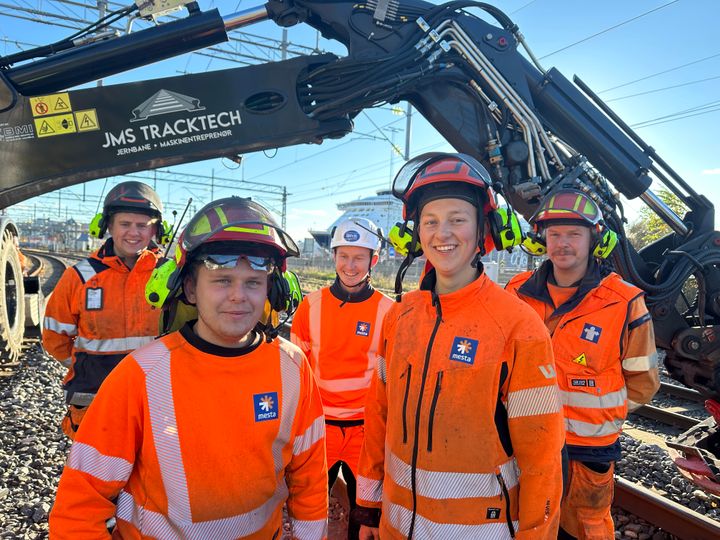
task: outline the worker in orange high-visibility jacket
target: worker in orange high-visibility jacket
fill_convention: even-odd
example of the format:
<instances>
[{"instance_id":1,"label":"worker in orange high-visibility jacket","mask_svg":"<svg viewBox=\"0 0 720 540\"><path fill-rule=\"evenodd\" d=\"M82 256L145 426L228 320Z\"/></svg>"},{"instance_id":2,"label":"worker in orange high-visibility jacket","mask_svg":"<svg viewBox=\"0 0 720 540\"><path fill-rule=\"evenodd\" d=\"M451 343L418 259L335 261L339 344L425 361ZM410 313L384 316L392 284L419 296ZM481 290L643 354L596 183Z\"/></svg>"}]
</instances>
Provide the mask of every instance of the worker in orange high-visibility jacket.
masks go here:
<instances>
[{"instance_id":1,"label":"worker in orange high-visibility jacket","mask_svg":"<svg viewBox=\"0 0 720 540\"><path fill-rule=\"evenodd\" d=\"M153 340L158 334L159 311L150 309L144 299L145 286L160 256L153 237L160 243L165 233L161 220L162 204L156 192L141 182L129 181L116 185L106 196L103 209L90 224L90 235L101 238L108 231L111 237L93 254L65 271L48 300L43 323L42 339L45 350L69 369L63 382L68 411L62 422L63 430L72 440L89 405L106 377L129 352Z\"/></svg>"},{"instance_id":2,"label":"worker in orange high-visibility jacket","mask_svg":"<svg viewBox=\"0 0 720 540\"><path fill-rule=\"evenodd\" d=\"M551 333L565 418L568 454L570 459L568 490L562 505L560 539L615 539L611 508L614 486L613 478L614 462L620 458L621 448L618 438L628 411L649 402L659 387L656 351L651 317L643 300L644 293L612 272L602 277L599 261L608 256L616 240L614 233L604 225L602 214L597 204L586 194L570 188L562 188L547 195L532 220L539 234L536 239L547 251L548 259L533 273L527 272L514 277L506 287L531 306L544 321Z\"/></svg>"},{"instance_id":3,"label":"worker in orange high-visibility jacket","mask_svg":"<svg viewBox=\"0 0 720 540\"><path fill-rule=\"evenodd\" d=\"M351 510L348 527L348 540L357 540L360 526L355 517L356 482L360 452L364 436L364 409L367 392L377 361L380 334L383 318L393 302L386 296L373 288L370 282L371 270L378 260L382 235L381 230L368 219L358 217L345 219L334 228L331 239L336 275L335 283L305 296L294 316L291 333L292 341L301 348L308 358L316 376L322 397L327 436L328 486L330 490L341 469L346 483Z\"/></svg>"},{"instance_id":4,"label":"worker in orange high-visibility jacket","mask_svg":"<svg viewBox=\"0 0 720 540\"><path fill-rule=\"evenodd\" d=\"M358 507L364 512L360 539L483 539L556 540L562 487L561 454L564 432L550 338L541 320L526 305L491 281L484 273L480 257L485 250L490 213L494 211L494 199L487 170L469 155L424 154L408 162L396 176L392 192L404 202L404 218L414 221L413 238L432 265L417 290L408 293L392 306L384 321L379 360L366 405L366 430L358 481Z\"/></svg>"},{"instance_id":5,"label":"worker in orange high-visibility jacket","mask_svg":"<svg viewBox=\"0 0 720 540\"><path fill-rule=\"evenodd\" d=\"M159 265L148 285L148 300L172 312L182 303L195 308L197 319L128 355L108 377L88 411L70 451L49 520L51 539L111 538L106 528L107 519L117 518L112 538L137 539L191 538L220 540L281 538L283 531L283 507L286 503L293 539L316 540L327 538L327 473L321 398L304 353L283 338L272 339L258 326L267 300L276 311L286 311L292 299L282 275L288 256L298 256L297 246L262 206L247 199L232 197L209 203L194 216L181 236L175 258Z\"/></svg>"}]
</instances>

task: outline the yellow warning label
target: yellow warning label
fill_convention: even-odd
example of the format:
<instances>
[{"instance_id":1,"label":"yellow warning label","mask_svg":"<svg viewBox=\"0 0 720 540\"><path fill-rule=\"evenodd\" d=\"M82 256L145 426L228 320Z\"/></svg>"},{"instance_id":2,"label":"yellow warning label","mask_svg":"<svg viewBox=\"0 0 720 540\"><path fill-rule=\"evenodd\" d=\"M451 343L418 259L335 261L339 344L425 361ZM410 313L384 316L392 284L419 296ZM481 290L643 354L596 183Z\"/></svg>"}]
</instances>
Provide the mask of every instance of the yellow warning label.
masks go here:
<instances>
[{"instance_id":1,"label":"yellow warning label","mask_svg":"<svg viewBox=\"0 0 720 540\"><path fill-rule=\"evenodd\" d=\"M38 117L61 113L67 113L72 111L69 92L30 98L30 104L33 116Z\"/></svg>"},{"instance_id":2,"label":"yellow warning label","mask_svg":"<svg viewBox=\"0 0 720 540\"><path fill-rule=\"evenodd\" d=\"M86 110L82 110L74 112L78 132L83 132L97 130L99 129L99 125L97 117L96 109L90 109Z\"/></svg>"},{"instance_id":3,"label":"yellow warning label","mask_svg":"<svg viewBox=\"0 0 720 540\"><path fill-rule=\"evenodd\" d=\"M76 124L72 114L63 114L37 119L34 120L35 128L38 138L58 135L62 135L76 132Z\"/></svg>"},{"instance_id":4,"label":"yellow warning label","mask_svg":"<svg viewBox=\"0 0 720 540\"><path fill-rule=\"evenodd\" d=\"M585 353L581 353L579 356L574 359L573 358L573 362L584 366L587 366L587 362Z\"/></svg>"}]
</instances>

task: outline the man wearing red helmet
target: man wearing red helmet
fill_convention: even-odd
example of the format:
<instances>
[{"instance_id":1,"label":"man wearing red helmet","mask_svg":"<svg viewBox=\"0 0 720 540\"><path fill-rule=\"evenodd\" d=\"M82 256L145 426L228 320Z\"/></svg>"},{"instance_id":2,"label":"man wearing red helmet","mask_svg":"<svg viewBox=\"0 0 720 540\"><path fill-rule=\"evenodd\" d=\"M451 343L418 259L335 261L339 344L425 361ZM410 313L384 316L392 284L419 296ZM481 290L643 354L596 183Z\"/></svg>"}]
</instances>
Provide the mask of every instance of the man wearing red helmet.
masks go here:
<instances>
[{"instance_id":1,"label":"man wearing red helmet","mask_svg":"<svg viewBox=\"0 0 720 540\"><path fill-rule=\"evenodd\" d=\"M306 296L294 316L291 334L292 341L301 348L308 358L318 381L323 402L327 434L327 453L329 472L329 490L341 471L346 483L350 507L348 540L357 540L360 525L355 518L356 481L360 451L364 436L364 406L367 392L377 361L381 322L393 302L369 283L372 267L377 263L381 246L382 231L367 218L354 217L344 220L334 228L330 244L336 269L336 281L329 287L325 287Z\"/></svg>"},{"instance_id":2,"label":"man wearing red helmet","mask_svg":"<svg viewBox=\"0 0 720 540\"><path fill-rule=\"evenodd\" d=\"M561 510L560 539L614 539L614 527L610 511L614 488L614 461L620 458L619 434L628 411L649 402L659 386L656 351L651 318L645 305L641 290L625 282L615 272L603 277L598 261L608 256L616 241L614 233L604 226L600 209L591 197L575 189L561 188L548 195L531 221L538 230L540 242L546 245L548 259L533 273L527 272L514 277L507 286L536 311L551 332L565 419L568 454L570 459L569 482Z\"/></svg>"},{"instance_id":3,"label":"man wearing red helmet","mask_svg":"<svg viewBox=\"0 0 720 540\"><path fill-rule=\"evenodd\" d=\"M417 241L432 266L417 291L409 292L389 310L384 322L379 361L366 404L366 437L361 456L357 501L364 511L361 538L399 539L403 538L556 539L562 488L561 457L564 433L550 339L540 320L528 307L492 282L482 271L481 258L489 235L486 216L495 206L488 173L480 163L464 154L426 154L408 162L394 180L393 193L404 201L405 218L414 222L412 247Z\"/></svg>"},{"instance_id":4,"label":"man wearing red helmet","mask_svg":"<svg viewBox=\"0 0 720 540\"><path fill-rule=\"evenodd\" d=\"M62 422L63 431L73 440L83 416L103 381L120 360L131 351L153 340L158 332L158 311L149 310L144 299L144 288L159 258L158 247L153 238L159 243L164 235L162 228L162 204L156 192L142 182L128 181L113 187L105 198L103 212L97 215L90 227L90 234L101 239L107 231L111 237L93 254L65 271L48 300L44 317L42 336L44 349L69 369L63 383L68 411Z\"/></svg>"},{"instance_id":5,"label":"man wearing red helmet","mask_svg":"<svg viewBox=\"0 0 720 540\"><path fill-rule=\"evenodd\" d=\"M235 196L210 203L193 217L180 238L175 258L158 267L148 285L148 299L172 312L181 300L196 311L196 319L128 355L107 378L87 414L69 454L50 519L50 537L55 539L108 538L105 521L114 516L118 520L112 538L197 538L219 540L281 538L284 504L291 522L293 538L319 540L327 536L327 471L324 447L324 423L320 396L307 360L297 347L282 339L272 339L258 325L268 301L275 311L291 310L290 291L281 273L289 256L298 256L297 246L261 205Z\"/></svg>"}]
</instances>

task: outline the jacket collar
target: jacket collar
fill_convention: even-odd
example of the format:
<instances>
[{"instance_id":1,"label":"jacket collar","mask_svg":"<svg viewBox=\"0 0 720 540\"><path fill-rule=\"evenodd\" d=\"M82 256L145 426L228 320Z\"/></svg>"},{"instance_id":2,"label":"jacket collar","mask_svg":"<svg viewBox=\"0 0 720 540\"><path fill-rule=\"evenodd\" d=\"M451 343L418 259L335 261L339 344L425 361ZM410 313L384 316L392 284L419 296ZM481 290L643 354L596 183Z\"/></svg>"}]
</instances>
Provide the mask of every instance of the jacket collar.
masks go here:
<instances>
[{"instance_id":1,"label":"jacket collar","mask_svg":"<svg viewBox=\"0 0 720 540\"><path fill-rule=\"evenodd\" d=\"M334 282L330 287L330 291L333 296L344 304L347 303L357 303L362 302L370 298L374 292L374 289L370 283L366 282L363 288L356 292L347 292L342 286L337 275Z\"/></svg>"},{"instance_id":2,"label":"jacket collar","mask_svg":"<svg viewBox=\"0 0 720 540\"><path fill-rule=\"evenodd\" d=\"M553 306L553 302L547 288L547 284L548 280L554 280L552 272L552 262L548 259L535 271L527 281L518 288L518 292L523 295ZM560 306L553 312L552 317L562 315L575 309L580 303L593 289L597 288L602 280L599 266L597 262L593 260L589 265L586 274L580 281L576 292L569 300Z\"/></svg>"}]
</instances>

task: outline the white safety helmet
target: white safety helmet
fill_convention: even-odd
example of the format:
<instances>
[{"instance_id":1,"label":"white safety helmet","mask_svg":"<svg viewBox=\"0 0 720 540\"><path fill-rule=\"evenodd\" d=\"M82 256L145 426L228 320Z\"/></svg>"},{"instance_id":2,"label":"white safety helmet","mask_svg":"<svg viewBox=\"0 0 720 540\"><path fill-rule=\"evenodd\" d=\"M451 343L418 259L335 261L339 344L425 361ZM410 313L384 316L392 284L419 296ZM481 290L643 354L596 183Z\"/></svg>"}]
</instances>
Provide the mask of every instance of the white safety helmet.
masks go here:
<instances>
[{"instance_id":1,"label":"white safety helmet","mask_svg":"<svg viewBox=\"0 0 720 540\"><path fill-rule=\"evenodd\" d=\"M352 217L342 222L334 228L330 245L331 249L343 246L355 246L367 248L374 252L379 252L381 245L382 230L371 221L365 218L357 217Z\"/></svg>"}]
</instances>

